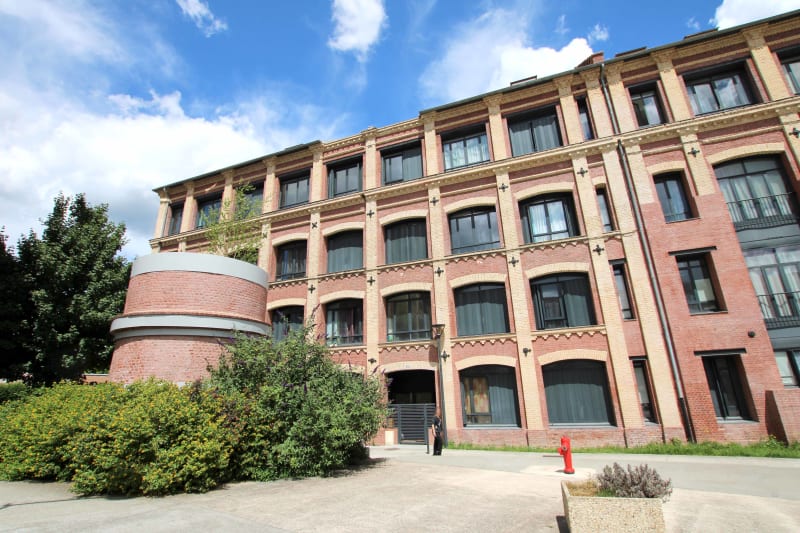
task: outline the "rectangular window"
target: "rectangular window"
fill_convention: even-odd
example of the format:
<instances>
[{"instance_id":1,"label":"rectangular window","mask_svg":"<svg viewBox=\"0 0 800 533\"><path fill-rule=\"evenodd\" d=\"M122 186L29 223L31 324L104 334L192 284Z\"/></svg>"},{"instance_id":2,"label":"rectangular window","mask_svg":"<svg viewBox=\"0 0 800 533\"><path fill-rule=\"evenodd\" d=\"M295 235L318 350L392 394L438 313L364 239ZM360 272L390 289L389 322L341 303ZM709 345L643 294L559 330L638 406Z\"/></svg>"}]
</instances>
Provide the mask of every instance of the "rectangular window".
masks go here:
<instances>
[{"instance_id":1,"label":"rectangular window","mask_svg":"<svg viewBox=\"0 0 800 533\"><path fill-rule=\"evenodd\" d=\"M713 282L710 275L707 260L707 254L699 254L695 255L677 256L677 264L689 310L691 314L699 314L720 311L721 309L716 296Z\"/></svg>"},{"instance_id":2,"label":"rectangular window","mask_svg":"<svg viewBox=\"0 0 800 533\"><path fill-rule=\"evenodd\" d=\"M735 420L750 419L745 401L744 392L740 381L738 356L725 356L703 357L703 362L711 396L717 418L724 420Z\"/></svg>"},{"instance_id":3,"label":"rectangular window","mask_svg":"<svg viewBox=\"0 0 800 533\"><path fill-rule=\"evenodd\" d=\"M586 98L583 97L576 100L579 113L579 119L581 124L584 140L590 140L594 138L594 134L589 110Z\"/></svg>"},{"instance_id":4,"label":"rectangular window","mask_svg":"<svg viewBox=\"0 0 800 533\"><path fill-rule=\"evenodd\" d=\"M458 336L484 335L509 332L509 324L507 310L505 285L500 284L475 284L454 290L455 298L457 332Z\"/></svg>"},{"instance_id":5,"label":"rectangular window","mask_svg":"<svg viewBox=\"0 0 800 533\"><path fill-rule=\"evenodd\" d=\"M731 217L737 230L753 228L763 228L789 224L796 225L797 221L795 202L793 195L786 186L780 160L774 157L754 157L737 160L714 167L715 174L726 201Z\"/></svg>"},{"instance_id":6,"label":"rectangular window","mask_svg":"<svg viewBox=\"0 0 800 533\"><path fill-rule=\"evenodd\" d=\"M210 197L204 199L198 200L197 205L198 205L196 223L196 228L204 228L215 223L220 219L222 200L221 194L216 196Z\"/></svg>"},{"instance_id":7,"label":"rectangular window","mask_svg":"<svg viewBox=\"0 0 800 533\"><path fill-rule=\"evenodd\" d=\"M549 425L610 425L614 423L612 403L611 405L605 362L577 359L554 362L543 366L542 371Z\"/></svg>"},{"instance_id":8,"label":"rectangular window","mask_svg":"<svg viewBox=\"0 0 800 533\"><path fill-rule=\"evenodd\" d=\"M326 332L327 344L332 345L359 344L363 344L363 300L351 299L333 302L326 305Z\"/></svg>"},{"instance_id":9,"label":"rectangular window","mask_svg":"<svg viewBox=\"0 0 800 533\"><path fill-rule=\"evenodd\" d=\"M183 204L171 206L169 226L168 229L168 235L174 235L180 233L181 223L182 225L183 208Z\"/></svg>"},{"instance_id":10,"label":"rectangular window","mask_svg":"<svg viewBox=\"0 0 800 533\"><path fill-rule=\"evenodd\" d=\"M330 198L359 191L361 190L361 184L362 170L361 159L354 161L350 161L329 166L328 183L328 197Z\"/></svg>"},{"instance_id":11,"label":"rectangular window","mask_svg":"<svg viewBox=\"0 0 800 533\"><path fill-rule=\"evenodd\" d=\"M691 106L695 115L699 115L747 105L754 103L745 73L740 67L733 70L728 70L711 75L686 77L686 86Z\"/></svg>"},{"instance_id":12,"label":"rectangular window","mask_svg":"<svg viewBox=\"0 0 800 533\"><path fill-rule=\"evenodd\" d=\"M280 184L280 207L284 208L309 202L309 173L302 174L289 176L279 178Z\"/></svg>"},{"instance_id":13,"label":"rectangular window","mask_svg":"<svg viewBox=\"0 0 800 533\"><path fill-rule=\"evenodd\" d=\"M785 246L774 248L765 248L746 250L744 254L750 277L754 287L767 328L775 328L800 326L800 246Z\"/></svg>"},{"instance_id":14,"label":"rectangular window","mask_svg":"<svg viewBox=\"0 0 800 533\"><path fill-rule=\"evenodd\" d=\"M387 342L416 340L421 339L429 339L431 335L430 304L430 294L423 292L411 292L388 297L386 301L387 327Z\"/></svg>"},{"instance_id":15,"label":"rectangular window","mask_svg":"<svg viewBox=\"0 0 800 533\"><path fill-rule=\"evenodd\" d=\"M655 410L652 400L651 388L647 364L647 360L643 358L637 358L633 360L633 365L642 412L645 419L649 422L656 423L657 421Z\"/></svg>"},{"instance_id":16,"label":"rectangular window","mask_svg":"<svg viewBox=\"0 0 800 533\"><path fill-rule=\"evenodd\" d=\"M607 233L615 230L609 207L608 197L604 188L597 188L596 192L600 216L603 226L603 231Z\"/></svg>"},{"instance_id":17,"label":"rectangular window","mask_svg":"<svg viewBox=\"0 0 800 533\"><path fill-rule=\"evenodd\" d=\"M260 215L263 207L263 182L256 184L246 184L242 190L244 191L241 205L238 203L239 199L237 194L237 203L235 206L237 220L242 220Z\"/></svg>"},{"instance_id":18,"label":"rectangular window","mask_svg":"<svg viewBox=\"0 0 800 533\"><path fill-rule=\"evenodd\" d=\"M418 219L414 220L405 220L386 226L385 231L385 243L386 263L389 264L419 260L427 258L427 247L426 224L424 219Z\"/></svg>"},{"instance_id":19,"label":"rectangular window","mask_svg":"<svg viewBox=\"0 0 800 533\"><path fill-rule=\"evenodd\" d=\"M578 226L575 219L575 213L571 194L557 194L536 197L521 204L520 207L525 243L533 243L564 239L578 235Z\"/></svg>"},{"instance_id":20,"label":"rectangular window","mask_svg":"<svg viewBox=\"0 0 800 533\"><path fill-rule=\"evenodd\" d=\"M782 59L782 65L790 88L794 94L800 94L800 55L789 57Z\"/></svg>"},{"instance_id":21,"label":"rectangular window","mask_svg":"<svg viewBox=\"0 0 800 533\"><path fill-rule=\"evenodd\" d=\"M562 145L558 120L554 107L549 109L518 118L509 118L509 135L511 143L513 156L518 156L530 153L542 151L558 147Z\"/></svg>"},{"instance_id":22,"label":"rectangular window","mask_svg":"<svg viewBox=\"0 0 800 533\"><path fill-rule=\"evenodd\" d=\"M500 244L495 208L476 208L460 211L449 216L449 220L451 243L451 253L456 254L499 248Z\"/></svg>"},{"instance_id":23,"label":"rectangular window","mask_svg":"<svg viewBox=\"0 0 800 533\"><path fill-rule=\"evenodd\" d=\"M289 306L276 309L271 312L272 322L272 337L273 341L278 342L283 340L288 336L290 332L302 329L304 324L304 310L302 306Z\"/></svg>"},{"instance_id":24,"label":"rectangular window","mask_svg":"<svg viewBox=\"0 0 800 533\"><path fill-rule=\"evenodd\" d=\"M612 265L621 312L624 319L633 319L634 315L629 294L629 286L627 280L626 271L624 262L617 262Z\"/></svg>"},{"instance_id":25,"label":"rectangular window","mask_svg":"<svg viewBox=\"0 0 800 533\"><path fill-rule=\"evenodd\" d=\"M800 349L775 351L775 355L776 361L784 386L789 387L796 387L800 385Z\"/></svg>"},{"instance_id":26,"label":"rectangular window","mask_svg":"<svg viewBox=\"0 0 800 533\"><path fill-rule=\"evenodd\" d=\"M331 236L327 240L328 248L327 265L329 273L363 268L363 240L362 231L358 230L339 233Z\"/></svg>"},{"instance_id":27,"label":"rectangular window","mask_svg":"<svg viewBox=\"0 0 800 533\"><path fill-rule=\"evenodd\" d=\"M392 149L382 152L382 169L383 183L388 184L414 180L422 177L422 163L421 146L417 145L400 149Z\"/></svg>"},{"instance_id":28,"label":"rectangular window","mask_svg":"<svg viewBox=\"0 0 800 533\"><path fill-rule=\"evenodd\" d=\"M692 215L688 201L685 192L681 173L670 173L654 177L655 185L662 210L666 222L674 222L690 219Z\"/></svg>"},{"instance_id":29,"label":"rectangular window","mask_svg":"<svg viewBox=\"0 0 800 533\"><path fill-rule=\"evenodd\" d=\"M485 127L481 126L480 130L467 133L459 133L452 136L442 136L442 143L444 166L445 170L453 169L489 161L489 152Z\"/></svg>"},{"instance_id":30,"label":"rectangular window","mask_svg":"<svg viewBox=\"0 0 800 533\"><path fill-rule=\"evenodd\" d=\"M460 378L464 426L487 425L519 426L518 405L516 390L516 380L514 368L495 365L484 365L465 369L460 372Z\"/></svg>"},{"instance_id":31,"label":"rectangular window","mask_svg":"<svg viewBox=\"0 0 800 533\"><path fill-rule=\"evenodd\" d=\"M531 286L534 299L534 306L537 330L577 327L595 324L594 308L588 278L585 274L559 274L536 279L531 282Z\"/></svg>"},{"instance_id":32,"label":"rectangular window","mask_svg":"<svg viewBox=\"0 0 800 533\"><path fill-rule=\"evenodd\" d=\"M305 241L296 241L277 247L276 252L276 280L286 280L306 277L306 264L307 246Z\"/></svg>"},{"instance_id":33,"label":"rectangular window","mask_svg":"<svg viewBox=\"0 0 800 533\"><path fill-rule=\"evenodd\" d=\"M636 119L639 127L644 127L658 125L665 122L662 107L656 85L648 85L646 86L641 86L630 89L630 95Z\"/></svg>"}]
</instances>

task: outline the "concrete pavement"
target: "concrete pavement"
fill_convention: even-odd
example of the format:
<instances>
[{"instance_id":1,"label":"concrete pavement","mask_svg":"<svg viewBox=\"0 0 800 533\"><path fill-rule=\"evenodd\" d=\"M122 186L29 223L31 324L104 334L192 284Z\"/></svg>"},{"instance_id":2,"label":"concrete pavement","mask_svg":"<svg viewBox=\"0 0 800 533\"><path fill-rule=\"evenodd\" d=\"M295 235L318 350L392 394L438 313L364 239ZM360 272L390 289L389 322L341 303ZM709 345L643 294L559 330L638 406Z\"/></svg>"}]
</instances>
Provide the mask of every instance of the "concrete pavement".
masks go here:
<instances>
[{"instance_id":1,"label":"concrete pavement","mask_svg":"<svg viewBox=\"0 0 800 533\"><path fill-rule=\"evenodd\" d=\"M70 493L65 483L0 483L0 531L229 531L245 532L314 531L393 532L416 531L566 531L559 487L561 480L588 476L608 464L651 464L665 477L671 477L675 488L671 500L663 507L668 532L743 531L800 532L799 460L625 455L575 454L576 475L568 476L559 471L563 465L562 458L543 454L447 450L439 458L426 454L424 446L372 447L370 465L332 477L268 483L235 483L210 493L153 498L80 498Z\"/></svg>"}]
</instances>

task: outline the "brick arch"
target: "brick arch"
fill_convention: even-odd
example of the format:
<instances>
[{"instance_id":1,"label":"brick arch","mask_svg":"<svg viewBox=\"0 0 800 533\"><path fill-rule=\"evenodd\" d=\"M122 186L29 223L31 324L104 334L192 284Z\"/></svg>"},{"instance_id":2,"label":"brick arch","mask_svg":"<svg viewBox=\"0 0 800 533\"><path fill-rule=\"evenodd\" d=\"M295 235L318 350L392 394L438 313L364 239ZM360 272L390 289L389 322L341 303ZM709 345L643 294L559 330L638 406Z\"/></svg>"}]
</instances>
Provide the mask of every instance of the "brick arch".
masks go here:
<instances>
[{"instance_id":1,"label":"brick arch","mask_svg":"<svg viewBox=\"0 0 800 533\"><path fill-rule=\"evenodd\" d=\"M309 239L309 235L308 231L303 233L294 233L280 236L272 240L272 246L279 246L283 244L295 241L306 241Z\"/></svg>"},{"instance_id":2,"label":"brick arch","mask_svg":"<svg viewBox=\"0 0 800 533\"><path fill-rule=\"evenodd\" d=\"M389 225L403 220L420 219L426 219L428 214L427 210L410 210L391 214L379 218L379 225L384 226Z\"/></svg>"},{"instance_id":3,"label":"brick arch","mask_svg":"<svg viewBox=\"0 0 800 533\"><path fill-rule=\"evenodd\" d=\"M575 189L574 182L558 182L560 183L543 184L530 187L515 192L514 197L517 202L523 201L527 199L545 194L556 193L573 193Z\"/></svg>"},{"instance_id":4,"label":"brick arch","mask_svg":"<svg viewBox=\"0 0 800 533\"><path fill-rule=\"evenodd\" d=\"M451 289L457 288L472 284L485 282L490 283L505 283L507 276L501 273L477 273L456 278L449 281Z\"/></svg>"},{"instance_id":5,"label":"brick arch","mask_svg":"<svg viewBox=\"0 0 800 533\"><path fill-rule=\"evenodd\" d=\"M647 171L652 176L658 176L656 175L672 172L680 172L687 174L688 172L685 160L681 159L680 160L670 161L665 161L648 166Z\"/></svg>"},{"instance_id":6,"label":"brick arch","mask_svg":"<svg viewBox=\"0 0 800 533\"><path fill-rule=\"evenodd\" d=\"M525 274L527 279L535 279L546 275L570 272L579 272L588 274L590 270L590 266L589 263L576 262L563 262L561 263L556 263L543 265L526 270Z\"/></svg>"},{"instance_id":7,"label":"brick arch","mask_svg":"<svg viewBox=\"0 0 800 533\"><path fill-rule=\"evenodd\" d=\"M456 362L455 366L458 371L473 367L491 365L495 365L516 368L516 358L509 356L485 355L475 356L462 359Z\"/></svg>"},{"instance_id":8,"label":"brick arch","mask_svg":"<svg viewBox=\"0 0 800 533\"><path fill-rule=\"evenodd\" d=\"M448 215L467 208L476 207L495 207L498 201L496 196L483 196L479 197L470 198L454 202L449 204L445 207L445 211Z\"/></svg>"},{"instance_id":9,"label":"brick arch","mask_svg":"<svg viewBox=\"0 0 800 533\"><path fill-rule=\"evenodd\" d=\"M781 143L764 143L727 149L722 151L707 155L706 159L710 165L714 166L726 162L761 155L769 155L778 156L783 154L786 150L786 146Z\"/></svg>"},{"instance_id":10,"label":"brick arch","mask_svg":"<svg viewBox=\"0 0 800 533\"><path fill-rule=\"evenodd\" d=\"M401 362L395 362L379 366L380 371L386 373L396 372L408 370L429 370L434 371L437 367L436 363L428 361L405 361Z\"/></svg>"},{"instance_id":11,"label":"brick arch","mask_svg":"<svg viewBox=\"0 0 800 533\"><path fill-rule=\"evenodd\" d=\"M353 221L339 224L323 229L322 234L325 237L346 231L355 230L364 230L364 222Z\"/></svg>"},{"instance_id":12,"label":"brick arch","mask_svg":"<svg viewBox=\"0 0 800 533\"><path fill-rule=\"evenodd\" d=\"M557 362L571 360L592 360L602 362L608 361L608 352L599 350L579 349L573 349L548 353L537 357L538 362L542 366Z\"/></svg>"},{"instance_id":13,"label":"brick arch","mask_svg":"<svg viewBox=\"0 0 800 533\"><path fill-rule=\"evenodd\" d=\"M346 291L338 291L321 296L319 300L319 303L324 305L333 301L344 299L358 299L365 300L365 291L348 290Z\"/></svg>"},{"instance_id":14,"label":"brick arch","mask_svg":"<svg viewBox=\"0 0 800 533\"><path fill-rule=\"evenodd\" d=\"M268 302L267 306L267 310L270 311L274 309L289 306L300 306L305 307L308 300L304 298L288 298L284 299L276 300Z\"/></svg>"},{"instance_id":15,"label":"brick arch","mask_svg":"<svg viewBox=\"0 0 800 533\"><path fill-rule=\"evenodd\" d=\"M391 286L381 289L380 294L382 298L393 295L408 292L432 292L433 288L431 283L419 282L411 282Z\"/></svg>"}]
</instances>

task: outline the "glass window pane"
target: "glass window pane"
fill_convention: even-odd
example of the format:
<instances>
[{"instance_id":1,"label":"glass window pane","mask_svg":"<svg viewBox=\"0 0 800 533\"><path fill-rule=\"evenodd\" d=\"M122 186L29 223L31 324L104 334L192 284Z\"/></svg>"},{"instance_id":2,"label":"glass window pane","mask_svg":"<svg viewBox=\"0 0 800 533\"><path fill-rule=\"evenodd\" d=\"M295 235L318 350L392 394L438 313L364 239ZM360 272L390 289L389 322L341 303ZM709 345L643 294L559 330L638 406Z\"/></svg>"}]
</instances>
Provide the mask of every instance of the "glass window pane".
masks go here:
<instances>
[{"instance_id":1,"label":"glass window pane","mask_svg":"<svg viewBox=\"0 0 800 533\"><path fill-rule=\"evenodd\" d=\"M695 115L716 111L719 109L711 84L708 82L693 84L689 88L690 102Z\"/></svg>"}]
</instances>

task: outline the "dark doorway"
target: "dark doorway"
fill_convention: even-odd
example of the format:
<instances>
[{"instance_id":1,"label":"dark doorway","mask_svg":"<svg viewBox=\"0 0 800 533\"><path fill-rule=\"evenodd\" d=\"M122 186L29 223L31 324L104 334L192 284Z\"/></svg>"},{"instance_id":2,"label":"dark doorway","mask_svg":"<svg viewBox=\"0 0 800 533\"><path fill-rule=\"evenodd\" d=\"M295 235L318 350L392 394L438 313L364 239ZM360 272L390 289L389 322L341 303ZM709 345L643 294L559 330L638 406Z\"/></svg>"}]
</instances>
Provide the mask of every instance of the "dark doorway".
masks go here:
<instances>
[{"instance_id":1,"label":"dark doorway","mask_svg":"<svg viewBox=\"0 0 800 533\"><path fill-rule=\"evenodd\" d=\"M400 371L389 374L388 395L391 409L390 424L394 424L398 431L398 439L400 443L425 443L426 435L426 428L430 425L435 409L435 375L433 371L423 370L411 370L407 371Z\"/></svg>"}]
</instances>

